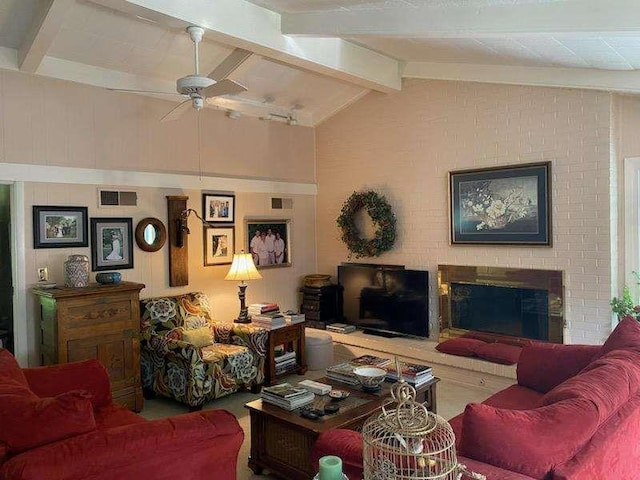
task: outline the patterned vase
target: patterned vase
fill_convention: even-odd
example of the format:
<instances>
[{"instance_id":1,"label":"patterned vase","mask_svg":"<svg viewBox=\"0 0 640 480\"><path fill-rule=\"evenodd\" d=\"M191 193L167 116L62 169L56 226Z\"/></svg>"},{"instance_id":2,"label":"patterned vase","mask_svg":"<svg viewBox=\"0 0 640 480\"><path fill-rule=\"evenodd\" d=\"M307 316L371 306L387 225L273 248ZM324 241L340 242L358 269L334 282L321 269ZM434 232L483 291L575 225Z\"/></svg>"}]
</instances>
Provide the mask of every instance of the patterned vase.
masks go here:
<instances>
[{"instance_id":1,"label":"patterned vase","mask_svg":"<svg viewBox=\"0 0 640 480\"><path fill-rule=\"evenodd\" d=\"M83 255L70 255L64 263L64 271L65 287L87 287L89 283L89 260L87 256Z\"/></svg>"}]
</instances>

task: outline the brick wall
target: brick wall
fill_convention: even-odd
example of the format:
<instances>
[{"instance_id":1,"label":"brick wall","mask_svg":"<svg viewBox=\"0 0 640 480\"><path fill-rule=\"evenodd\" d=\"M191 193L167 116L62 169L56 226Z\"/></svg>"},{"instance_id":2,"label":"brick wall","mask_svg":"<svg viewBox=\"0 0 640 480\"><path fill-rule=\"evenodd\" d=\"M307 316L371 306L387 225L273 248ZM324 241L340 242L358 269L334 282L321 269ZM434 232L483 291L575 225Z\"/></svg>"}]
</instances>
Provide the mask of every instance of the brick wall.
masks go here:
<instances>
[{"instance_id":1,"label":"brick wall","mask_svg":"<svg viewBox=\"0 0 640 480\"><path fill-rule=\"evenodd\" d=\"M436 272L439 263L554 269L564 270L567 327L565 334L565 343L597 343L606 338L611 328L610 310L612 257L617 247L610 240L611 173L610 94L603 92L457 82L412 80L405 83L402 92L387 95L372 93L323 124L316 130L318 195L317 202L317 234L318 272L336 274L336 265L347 260L347 249L340 240L335 220L344 201L353 190L374 189L387 196L398 218L398 237L395 249L372 261L429 270L431 274L430 322L433 336L437 329ZM448 239L447 172L453 170L525 163L538 161L552 161L553 247L451 246Z\"/></svg>"}]
</instances>

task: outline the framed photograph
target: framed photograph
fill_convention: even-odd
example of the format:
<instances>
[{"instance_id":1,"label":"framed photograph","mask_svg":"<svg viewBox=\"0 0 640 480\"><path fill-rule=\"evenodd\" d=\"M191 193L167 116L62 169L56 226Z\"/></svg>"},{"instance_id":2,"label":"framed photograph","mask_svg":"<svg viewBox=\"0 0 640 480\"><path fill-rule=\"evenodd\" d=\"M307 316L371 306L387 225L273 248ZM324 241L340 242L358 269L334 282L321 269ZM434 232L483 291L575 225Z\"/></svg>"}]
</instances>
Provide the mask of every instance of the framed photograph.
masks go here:
<instances>
[{"instance_id":1,"label":"framed photograph","mask_svg":"<svg viewBox=\"0 0 640 480\"><path fill-rule=\"evenodd\" d=\"M235 195L225 194L213 194L203 193L203 217L207 222L216 223L234 223L235 211Z\"/></svg>"},{"instance_id":2,"label":"framed photograph","mask_svg":"<svg viewBox=\"0 0 640 480\"><path fill-rule=\"evenodd\" d=\"M246 220L246 226L245 230L246 234L246 251L251 253L255 264L258 269L270 267L286 267L291 266L292 258L290 244L290 220L253 219L251 220Z\"/></svg>"},{"instance_id":3,"label":"framed photograph","mask_svg":"<svg viewBox=\"0 0 640 480\"><path fill-rule=\"evenodd\" d=\"M124 269L128 269L133 268L133 243L132 218L91 218L91 248L92 270L97 271Z\"/></svg>"},{"instance_id":4,"label":"framed photograph","mask_svg":"<svg viewBox=\"0 0 640 480\"><path fill-rule=\"evenodd\" d=\"M231 264L233 259L235 242L234 227L204 227L204 266Z\"/></svg>"},{"instance_id":5,"label":"framed photograph","mask_svg":"<svg viewBox=\"0 0 640 480\"><path fill-rule=\"evenodd\" d=\"M49 248L88 247L88 214L87 207L47 206L33 206L33 223L34 249Z\"/></svg>"},{"instance_id":6,"label":"framed photograph","mask_svg":"<svg viewBox=\"0 0 640 480\"><path fill-rule=\"evenodd\" d=\"M494 244L551 246L551 200L550 196L551 162L545 162L483 169L449 172L450 212L450 231L452 244Z\"/></svg>"}]
</instances>

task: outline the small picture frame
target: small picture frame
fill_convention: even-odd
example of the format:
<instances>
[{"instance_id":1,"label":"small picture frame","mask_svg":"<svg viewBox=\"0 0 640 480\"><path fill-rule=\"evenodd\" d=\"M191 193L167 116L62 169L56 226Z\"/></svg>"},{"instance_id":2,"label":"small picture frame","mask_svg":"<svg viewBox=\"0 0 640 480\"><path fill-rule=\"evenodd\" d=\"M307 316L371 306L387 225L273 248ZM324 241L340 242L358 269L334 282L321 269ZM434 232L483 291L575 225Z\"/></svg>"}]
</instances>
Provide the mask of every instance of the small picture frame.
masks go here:
<instances>
[{"instance_id":1,"label":"small picture frame","mask_svg":"<svg viewBox=\"0 0 640 480\"><path fill-rule=\"evenodd\" d=\"M92 271L100 271L122 269L130 269L134 267L133 254L133 241L132 218L91 218L91 249Z\"/></svg>"},{"instance_id":2,"label":"small picture frame","mask_svg":"<svg viewBox=\"0 0 640 480\"><path fill-rule=\"evenodd\" d=\"M52 248L88 247L88 212L87 207L61 206L33 206L33 229L34 249Z\"/></svg>"},{"instance_id":3,"label":"small picture frame","mask_svg":"<svg viewBox=\"0 0 640 480\"><path fill-rule=\"evenodd\" d=\"M449 172L450 231L452 244L538 245L543 246L551 246L551 162L536 163Z\"/></svg>"},{"instance_id":4,"label":"small picture frame","mask_svg":"<svg viewBox=\"0 0 640 480\"><path fill-rule=\"evenodd\" d=\"M222 223L233 224L235 216L235 195L229 194L221 194L203 193L203 217L205 221L212 223Z\"/></svg>"},{"instance_id":5,"label":"small picture frame","mask_svg":"<svg viewBox=\"0 0 640 480\"><path fill-rule=\"evenodd\" d=\"M266 268L285 267L289 267L292 265L290 220L258 219L250 219L245 222L245 230L246 234L245 245L246 250L252 254L254 263L258 269Z\"/></svg>"},{"instance_id":6,"label":"small picture frame","mask_svg":"<svg viewBox=\"0 0 640 480\"><path fill-rule=\"evenodd\" d=\"M204 239L204 266L210 266L231 264L235 250L235 234L234 227L203 227Z\"/></svg>"}]
</instances>

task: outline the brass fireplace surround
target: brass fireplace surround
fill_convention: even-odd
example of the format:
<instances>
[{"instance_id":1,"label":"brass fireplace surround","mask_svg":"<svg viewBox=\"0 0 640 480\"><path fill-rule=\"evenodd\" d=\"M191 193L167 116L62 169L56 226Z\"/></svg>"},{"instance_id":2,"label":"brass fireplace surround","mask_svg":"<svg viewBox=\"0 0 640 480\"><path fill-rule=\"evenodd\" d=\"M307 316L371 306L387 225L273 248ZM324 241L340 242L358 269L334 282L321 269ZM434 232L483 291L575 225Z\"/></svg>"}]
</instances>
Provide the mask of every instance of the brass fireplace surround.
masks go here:
<instances>
[{"instance_id":1,"label":"brass fireplace surround","mask_svg":"<svg viewBox=\"0 0 640 480\"><path fill-rule=\"evenodd\" d=\"M563 271L513 268L469 266L447 265L438 265L438 283L441 337L448 337L457 336L464 332L451 327L451 310L450 287L451 283L457 283L544 290L548 291L549 310L548 341L555 343L563 343L564 317L564 296Z\"/></svg>"}]
</instances>

